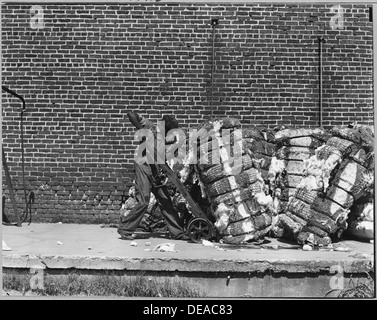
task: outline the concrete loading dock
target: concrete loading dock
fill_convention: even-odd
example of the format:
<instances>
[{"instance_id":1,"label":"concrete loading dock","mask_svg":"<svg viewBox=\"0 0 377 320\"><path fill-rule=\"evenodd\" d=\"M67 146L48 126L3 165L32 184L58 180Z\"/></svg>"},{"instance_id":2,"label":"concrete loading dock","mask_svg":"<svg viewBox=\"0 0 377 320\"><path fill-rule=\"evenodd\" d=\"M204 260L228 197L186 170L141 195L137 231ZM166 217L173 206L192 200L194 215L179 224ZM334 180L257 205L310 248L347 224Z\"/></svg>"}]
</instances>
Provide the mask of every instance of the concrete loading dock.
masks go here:
<instances>
[{"instance_id":1,"label":"concrete loading dock","mask_svg":"<svg viewBox=\"0 0 377 320\"><path fill-rule=\"evenodd\" d=\"M46 274L66 274L72 269L87 275L111 272L118 276L130 276L141 273L150 276L186 279L203 290L208 297L309 297L323 298L330 291L340 285L336 281L340 276L344 276L344 286L347 287L351 277L355 280L367 278L367 273L374 277L374 244L352 241L341 241L342 247L347 247L349 251L304 251L295 249L273 249L278 245L283 247L289 244L274 239L264 248L231 247L222 246L222 250L200 244L166 239L162 236L153 235L149 238L137 240L137 247L130 246L131 241L120 240L114 228L101 228L97 225L53 224L33 224L19 228L3 228L3 238L13 251L2 251L3 273L41 267ZM175 243L175 252L144 251L166 242ZM151 242L151 246L146 246L146 242Z\"/></svg>"}]
</instances>

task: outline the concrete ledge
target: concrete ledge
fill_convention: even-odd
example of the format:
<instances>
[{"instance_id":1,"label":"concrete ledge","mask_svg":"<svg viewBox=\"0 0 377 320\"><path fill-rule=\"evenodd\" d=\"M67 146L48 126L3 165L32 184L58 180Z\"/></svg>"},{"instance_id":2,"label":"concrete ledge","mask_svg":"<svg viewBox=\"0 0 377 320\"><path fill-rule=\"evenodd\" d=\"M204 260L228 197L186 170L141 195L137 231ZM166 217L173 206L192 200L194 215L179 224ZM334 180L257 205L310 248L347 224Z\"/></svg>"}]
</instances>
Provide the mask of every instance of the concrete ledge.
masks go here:
<instances>
[{"instance_id":1,"label":"concrete ledge","mask_svg":"<svg viewBox=\"0 0 377 320\"><path fill-rule=\"evenodd\" d=\"M345 260L333 260L329 259L325 260L273 260L263 261L252 259L235 260L219 259L188 259L166 258L137 258L115 257L72 256L34 256L10 254L4 254L3 259L3 268L20 268L25 269L35 267L54 269L69 269L73 268L78 269L101 270L157 271L164 272L168 271L173 272L177 271L186 272L244 272L248 273L259 272L263 273L267 272L282 273L311 273L332 272L331 267L340 265L345 273L351 273L374 272L373 261L369 259Z\"/></svg>"}]
</instances>

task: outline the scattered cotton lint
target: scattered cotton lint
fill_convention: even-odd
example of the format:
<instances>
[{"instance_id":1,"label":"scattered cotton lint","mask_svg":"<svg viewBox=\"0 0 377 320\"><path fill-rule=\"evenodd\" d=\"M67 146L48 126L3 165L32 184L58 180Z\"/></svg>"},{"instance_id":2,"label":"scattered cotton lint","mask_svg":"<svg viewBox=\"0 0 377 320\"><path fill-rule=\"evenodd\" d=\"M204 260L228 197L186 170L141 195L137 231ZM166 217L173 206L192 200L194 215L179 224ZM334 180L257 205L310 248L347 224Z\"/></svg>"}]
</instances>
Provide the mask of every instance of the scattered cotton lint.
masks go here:
<instances>
[{"instance_id":1,"label":"scattered cotton lint","mask_svg":"<svg viewBox=\"0 0 377 320\"><path fill-rule=\"evenodd\" d=\"M216 218L215 226L220 233L226 229L229 223L229 210L226 206L225 204L221 203L217 208L214 213L214 215Z\"/></svg>"},{"instance_id":2,"label":"scattered cotton lint","mask_svg":"<svg viewBox=\"0 0 377 320\"><path fill-rule=\"evenodd\" d=\"M258 203L263 206L268 206L272 204L273 202L273 200L271 196L266 194L262 192L255 194L255 197Z\"/></svg>"},{"instance_id":3,"label":"scattered cotton lint","mask_svg":"<svg viewBox=\"0 0 377 320\"><path fill-rule=\"evenodd\" d=\"M285 167L285 165L284 160L279 160L275 157L272 157L271 160L271 164L268 173L269 180L272 181L270 182L274 181L276 176L280 173L284 171Z\"/></svg>"}]
</instances>

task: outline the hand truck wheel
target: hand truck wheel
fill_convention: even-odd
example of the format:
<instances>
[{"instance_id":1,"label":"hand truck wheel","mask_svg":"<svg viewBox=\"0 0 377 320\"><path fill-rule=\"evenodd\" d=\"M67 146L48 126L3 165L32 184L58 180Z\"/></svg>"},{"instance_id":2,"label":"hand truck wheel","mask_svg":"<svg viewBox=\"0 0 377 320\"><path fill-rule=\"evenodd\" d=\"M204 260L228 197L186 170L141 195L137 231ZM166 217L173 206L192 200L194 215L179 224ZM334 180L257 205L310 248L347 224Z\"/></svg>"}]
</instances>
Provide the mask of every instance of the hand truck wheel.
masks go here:
<instances>
[{"instance_id":1,"label":"hand truck wheel","mask_svg":"<svg viewBox=\"0 0 377 320\"><path fill-rule=\"evenodd\" d=\"M214 232L213 227L211 222L206 219L202 218L192 218L194 219L190 220L187 229L187 233L191 240L195 242L200 242L203 240L207 240L213 237Z\"/></svg>"}]
</instances>

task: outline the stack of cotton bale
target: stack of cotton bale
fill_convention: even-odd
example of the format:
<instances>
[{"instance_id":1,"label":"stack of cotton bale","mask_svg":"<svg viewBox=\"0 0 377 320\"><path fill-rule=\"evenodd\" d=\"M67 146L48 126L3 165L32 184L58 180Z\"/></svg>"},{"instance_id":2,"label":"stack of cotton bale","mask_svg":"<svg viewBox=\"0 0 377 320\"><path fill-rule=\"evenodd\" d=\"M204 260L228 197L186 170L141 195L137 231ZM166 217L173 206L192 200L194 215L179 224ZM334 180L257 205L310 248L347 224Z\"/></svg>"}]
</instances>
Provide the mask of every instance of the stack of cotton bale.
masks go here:
<instances>
[{"instance_id":1,"label":"stack of cotton bale","mask_svg":"<svg viewBox=\"0 0 377 320\"><path fill-rule=\"evenodd\" d=\"M347 227L347 218L353 204L365 195L366 191L374 185L373 161L371 155L373 151L373 132L369 129L360 129L360 127L335 127L330 132L331 136L324 145L317 148L313 156L304 161L304 172L305 176L301 179L293 196L290 200L286 212L280 215L280 220L286 229L298 242L303 244L309 241L315 245L325 245L330 243L334 238L338 238Z\"/></svg>"},{"instance_id":2,"label":"stack of cotton bale","mask_svg":"<svg viewBox=\"0 0 377 320\"><path fill-rule=\"evenodd\" d=\"M204 134L201 135L201 143L197 151L193 148L189 151L187 162L198 156L198 162L195 167L203 191L209 199L218 234L222 237L225 243L237 244L262 238L270 229L273 222L272 205L272 198L268 195L267 188L262 178L260 166L256 166L250 154L249 149L240 129L240 121L230 118L226 118L218 120L210 121L203 125ZM188 174L183 170L181 174L184 182Z\"/></svg>"},{"instance_id":3,"label":"stack of cotton bale","mask_svg":"<svg viewBox=\"0 0 377 320\"><path fill-rule=\"evenodd\" d=\"M253 128L244 128L242 131L242 136L246 143L248 150L248 152L252 160L253 166L259 170L264 181L268 184L269 182L269 177L268 172L271 165L272 160L275 155L276 151L276 140L273 131L265 128L251 127Z\"/></svg>"},{"instance_id":4,"label":"stack of cotton bale","mask_svg":"<svg viewBox=\"0 0 377 320\"><path fill-rule=\"evenodd\" d=\"M366 177L369 176L369 182L367 178L366 184L364 184L364 191L361 197L355 200L354 204L350 209L349 217L347 221L348 225L347 231L347 235L358 240L365 241L370 241L374 239L374 173L374 128L366 126L355 126L354 130L359 133L357 135L353 134L350 138L357 142L362 144L363 148L358 150L352 158L367 169ZM338 128L334 128L335 133L342 136L342 132L339 132ZM356 138L359 134L360 139Z\"/></svg>"},{"instance_id":5,"label":"stack of cotton bale","mask_svg":"<svg viewBox=\"0 0 377 320\"><path fill-rule=\"evenodd\" d=\"M299 128L293 129L283 129L275 133L276 151L276 156L272 158L271 164L268 171L270 189L273 197L279 200L279 211L284 212L287 208L288 203L290 199L294 194L298 185L304 176L305 165L305 161L311 157L315 153L315 149L325 143L328 137L325 130L317 128L313 129Z\"/></svg>"}]
</instances>

